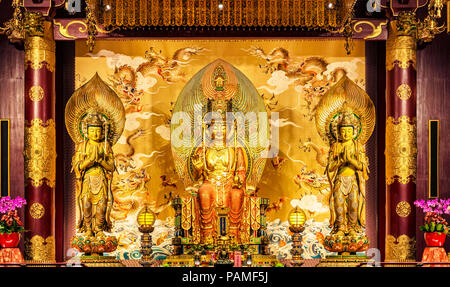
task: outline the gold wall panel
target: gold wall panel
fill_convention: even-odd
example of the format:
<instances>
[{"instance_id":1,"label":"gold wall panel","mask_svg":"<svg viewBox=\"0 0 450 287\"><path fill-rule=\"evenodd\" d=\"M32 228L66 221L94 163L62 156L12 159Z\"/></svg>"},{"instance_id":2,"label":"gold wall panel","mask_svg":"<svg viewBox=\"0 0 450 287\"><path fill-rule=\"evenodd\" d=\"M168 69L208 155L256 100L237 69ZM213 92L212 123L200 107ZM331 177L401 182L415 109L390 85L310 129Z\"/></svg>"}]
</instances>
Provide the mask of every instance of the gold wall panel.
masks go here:
<instances>
[{"instance_id":1,"label":"gold wall panel","mask_svg":"<svg viewBox=\"0 0 450 287\"><path fill-rule=\"evenodd\" d=\"M278 113L279 119L275 124L279 128L278 157L268 159L263 169L261 180L257 186L259 197L268 198L273 205L268 208L267 223L279 219L284 222L292 208L291 201L298 200L309 218L324 225L329 216L329 182L324 174L328 145L317 132L314 118L315 108L322 96L336 81L334 76L337 70L345 69L349 78L361 87L365 88L365 74L364 41L356 40L352 55L348 56L344 48L344 40L317 39L287 40L268 39L262 40L218 39L199 40L183 39L149 39L145 40L98 40L91 55L83 40L77 40L75 46L75 89L79 88L96 73L119 95L125 108L126 118L124 132L113 147L117 170L113 177L112 187L115 203L111 212L111 220L124 231L117 235L119 242L119 250L134 250L140 235L135 223L136 215L145 202L152 206L158 220L173 223L174 210L168 204L170 196L186 197L188 193L183 180L175 171L177 162L171 152L170 121L174 102L193 76L205 66L219 58L231 64L248 78L264 100L268 114ZM192 227L197 241L198 235L195 213L190 210L182 210L183 227ZM155 226L154 241L160 243L169 238L168 233ZM249 228L255 218L244 218L245 228ZM245 208L251 208L249 200L244 203Z\"/></svg>"}]
</instances>

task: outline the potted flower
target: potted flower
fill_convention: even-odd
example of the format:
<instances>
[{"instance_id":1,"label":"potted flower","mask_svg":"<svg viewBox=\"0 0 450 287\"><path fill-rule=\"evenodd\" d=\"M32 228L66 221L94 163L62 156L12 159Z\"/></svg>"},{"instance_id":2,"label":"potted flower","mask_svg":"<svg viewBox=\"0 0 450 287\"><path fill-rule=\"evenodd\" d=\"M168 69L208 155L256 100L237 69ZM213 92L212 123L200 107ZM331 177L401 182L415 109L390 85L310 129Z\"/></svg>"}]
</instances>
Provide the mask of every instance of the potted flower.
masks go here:
<instances>
[{"instance_id":1,"label":"potted flower","mask_svg":"<svg viewBox=\"0 0 450 287\"><path fill-rule=\"evenodd\" d=\"M449 231L449 227L448 222L440 215L446 214L450 214L450 199L435 199L431 200L419 200L414 202L415 206L422 208L423 212L425 212L424 225L420 226L420 230L424 232L425 241L427 246L434 247L442 247L445 241L446 236Z\"/></svg>"},{"instance_id":2,"label":"potted flower","mask_svg":"<svg viewBox=\"0 0 450 287\"><path fill-rule=\"evenodd\" d=\"M11 199L9 196L0 198L0 243L1 247L6 248L14 248L18 246L20 239L20 232L23 232L24 230L23 224L19 218L17 209L20 208L26 204L26 200L20 197L16 197L15 199Z\"/></svg>"}]
</instances>

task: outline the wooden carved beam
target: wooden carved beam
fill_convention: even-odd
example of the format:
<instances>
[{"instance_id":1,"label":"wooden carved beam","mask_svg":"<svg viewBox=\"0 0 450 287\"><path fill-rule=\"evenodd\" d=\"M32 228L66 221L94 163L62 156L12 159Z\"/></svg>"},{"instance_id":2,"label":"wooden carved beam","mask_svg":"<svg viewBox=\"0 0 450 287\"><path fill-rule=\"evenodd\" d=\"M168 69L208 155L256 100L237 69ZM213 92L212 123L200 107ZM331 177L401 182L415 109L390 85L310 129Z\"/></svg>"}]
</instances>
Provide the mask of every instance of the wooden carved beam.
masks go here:
<instances>
[{"instance_id":1,"label":"wooden carved beam","mask_svg":"<svg viewBox=\"0 0 450 287\"><path fill-rule=\"evenodd\" d=\"M206 29L200 29L193 31L190 29L176 29L172 30L164 29L153 29L149 28L146 30L121 30L117 28L108 30L99 25L95 25L99 34L95 35L97 39L116 39L128 37L146 37L183 36L211 36L210 31ZM361 39L369 41L376 40L387 40L387 20L379 19L352 19L353 39ZM88 35L87 25L85 19L80 18L76 19L54 19L54 36L56 41L70 41L78 39L87 39ZM337 32L311 33L287 29L283 30L273 31L274 36L290 36L297 37L304 36L327 37L343 37L342 32ZM217 31L215 36L245 36L252 32L252 36L258 35L270 36L272 32L268 31L228 29Z\"/></svg>"}]
</instances>

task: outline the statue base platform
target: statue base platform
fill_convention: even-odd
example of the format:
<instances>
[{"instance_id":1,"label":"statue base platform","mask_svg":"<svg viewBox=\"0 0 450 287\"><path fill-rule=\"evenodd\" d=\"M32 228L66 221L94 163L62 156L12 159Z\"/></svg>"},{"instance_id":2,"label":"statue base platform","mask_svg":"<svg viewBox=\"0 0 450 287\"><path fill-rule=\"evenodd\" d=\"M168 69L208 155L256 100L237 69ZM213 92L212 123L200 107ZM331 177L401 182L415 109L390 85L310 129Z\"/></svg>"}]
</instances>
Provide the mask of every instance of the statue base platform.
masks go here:
<instances>
[{"instance_id":1,"label":"statue base platform","mask_svg":"<svg viewBox=\"0 0 450 287\"><path fill-rule=\"evenodd\" d=\"M224 259L226 260L217 260L217 261L214 265L214 267L221 268L233 267L234 265L234 261L233 261L229 259Z\"/></svg>"},{"instance_id":2,"label":"statue base platform","mask_svg":"<svg viewBox=\"0 0 450 287\"><path fill-rule=\"evenodd\" d=\"M325 237L322 233L317 233L316 236L318 240L324 247L327 251L334 252L341 254L353 253L362 252L366 251L369 247L369 242L368 238L364 234L354 235L355 236L347 235L341 236L333 235L329 235Z\"/></svg>"},{"instance_id":3,"label":"statue base platform","mask_svg":"<svg viewBox=\"0 0 450 287\"><path fill-rule=\"evenodd\" d=\"M163 261L162 265L169 267L195 267L194 255L188 254L190 255L175 255L169 256ZM279 262L275 255L268 255L252 254L252 263L251 267L273 267ZM201 264L199 267L233 267L235 262L230 259L229 261L221 261L217 260L214 264L210 264L211 255L202 255ZM245 266L244 260L241 265Z\"/></svg>"},{"instance_id":4,"label":"statue base platform","mask_svg":"<svg viewBox=\"0 0 450 287\"><path fill-rule=\"evenodd\" d=\"M328 256L324 259L320 260L320 263L316 266L319 267L367 267L365 263L366 263L371 259L367 256L363 255L335 255L333 256Z\"/></svg>"},{"instance_id":5,"label":"statue base platform","mask_svg":"<svg viewBox=\"0 0 450 287\"><path fill-rule=\"evenodd\" d=\"M280 263L278 259L277 259L275 255L262 255L258 254L260 255L252 255L252 263L251 267L273 267L277 264Z\"/></svg>"},{"instance_id":6,"label":"statue base platform","mask_svg":"<svg viewBox=\"0 0 450 287\"><path fill-rule=\"evenodd\" d=\"M450 265L444 264L427 264L427 263L432 262L432 263L437 262L443 263L445 262L449 262L449 259L443 247L425 247L422 258L422 263L426 263L423 265L425 267L450 267Z\"/></svg>"},{"instance_id":7,"label":"statue base platform","mask_svg":"<svg viewBox=\"0 0 450 287\"><path fill-rule=\"evenodd\" d=\"M104 253L108 253L112 252L116 250L118 245L118 239L114 236L105 236L107 235L99 236L95 236L75 235L72 239L72 247L82 252L87 256L94 255L101 255Z\"/></svg>"},{"instance_id":8,"label":"statue base platform","mask_svg":"<svg viewBox=\"0 0 450 287\"><path fill-rule=\"evenodd\" d=\"M25 262L21 252L19 248L4 248L0 249L0 263L1 263L14 264L12 263L20 264Z\"/></svg>"},{"instance_id":9,"label":"statue base platform","mask_svg":"<svg viewBox=\"0 0 450 287\"><path fill-rule=\"evenodd\" d=\"M194 255L175 255L169 256L164 260L162 264L163 266L174 267L195 267L194 260Z\"/></svg>"},{"instance_id":10,"label":"statue base platform","mask_svg":"<svg viewBox=\"0 0 450 287\"><path fill-rule=\"evenodd\" d=\"M88 256L84 255L85 256L81 256L81 262L87 267L125 267L125 265L121 263L121 261L117 259L113 256L93 255Z\"/></svg>"}]
</instances>

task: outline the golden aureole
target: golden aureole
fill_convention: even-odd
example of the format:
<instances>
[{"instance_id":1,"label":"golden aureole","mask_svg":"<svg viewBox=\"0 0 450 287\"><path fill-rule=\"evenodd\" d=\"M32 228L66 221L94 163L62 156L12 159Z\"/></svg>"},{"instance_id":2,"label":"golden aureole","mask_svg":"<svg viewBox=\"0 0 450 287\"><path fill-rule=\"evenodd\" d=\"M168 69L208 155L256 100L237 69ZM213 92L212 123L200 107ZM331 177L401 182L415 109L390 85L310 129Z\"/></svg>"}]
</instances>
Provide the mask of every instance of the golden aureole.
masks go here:
<instances>
[{"instance_id":1,"label":"golden aureole","mask_svg":"<svg viewBox=\"0 0 450 287\"><path fill-rule=\"evenodd\" d=\"M370 246L364 230L365 226L364 208L365 204L365 182L368 178L368 160L365 153L364 144L372 133L375 121L375 108L368 95L344 74L339 81L325 94L317 106L316 119L316 127L323 140L329 143L330 147L326 172L331 188L331 194L329 202L330 210L330 223L331 233L324 238L322 234L318 236L320 241L328 251L337 252L339 257L345 254L364 251ZM328 258L324 260L332 260Z\"/></svg>"},{"instance_id":2,"label":"golden aureole","mask_svg":"<svg viewBox=\"0 0 450 287\"><path fill-rule=\"evenodd\" d=\"M182 209L182 225L184 229L192 229L193 239L201 243L210 243L216 240L218 231L217 227L218 217L216 208L229 208L227 215L229 226L229 235L237 244L249 240L245 230L252 228L256 230L261 226L258 221L259 215L259 201L250 201L246 193L252 192L256 182L261 175L263 165L258 154L265 149L260 147L249 147L248 143L239 139L235 125L227 125L226 113L238 110L246 112L251 109L257 109L266 110L261 104L254 107L249 106L252 99L243 92L240 83L243 77L234 67L222 60L218 59L205 67L201 74L190 80L198 83L198 92L203 96L185 100L186 106L175 106L175 110L194 108L195 104L203 105L202 112L201 125L199 129L201 141L192 143L193 148L189 149L182 147L172 146L178 172L184 179L188 191L197 196L194 200L186 199L186 205ZM244 209L249 211L252 207L252 202L254 207L253 219L247 220ZM215 113L221 118L212 120L206 118L207 113ZM252 170L254 162L259 165L260 170ZM192 224L192 218L197 218L200 224ZM189 114L193 114L194 110L185 110ZM200 99L199 103L194 102Z\"/></svg>"},{"instance_id":3,"label":"golden aureole","mask_svg":"<svg viewBox=\"0 0 450 287\"><path fill-rule=\"evenodd\" d=\"M76 150L72 160L72 167L76 177L76 198L78 211L80 216L77 226L78 235L73 238L73 247L78 249L88 255L114 251L117 247L117 241L115 237L106 235L105 232L110 232L112 227L110 213L114 200L111 188L111 184L115 168L112 147L118 139L123 131L125 118L125 111L121 101L112 89L95 74L88 82L74 92L67 104L65 113L66 125L69 134L76 144ZM107 247L104 242L108 243Z\"/></svg>"},{"instance_id":4,"label":"golden aureole","mask_svg":"<svg viewBox=\"0 0 450 287\"><path fill-rule=\"evenodd\" d=\"M43 99L44 95L44 91L42 87L40 86L32 86L29 91L29 96L31 100L35 102L40 101Z\"/></svg>"},{"instance_id":5,"label":"golden aureole","mask_svg":"<svg viewBox=\"0 0 450 287\"><path fill-rule=\"evenodd\" d=\"M407 217L411 212L411 207L409 203L405 201L402 201L398 203L396 207L396 213L401 217Z\"/></svg>"},{"instance_id":6,"label":"golden aureole","mask_svg":"<svg viewBox=\"0 0 450 287\"><path fill-rule=\"evenodd\" d=\"M42 204L36 202L32 204L29 211L31 216L35 219L39 219L43 217L45 213L45 209Z\"/></svg>"},{"instance_id":7,"label":"golden aureole","mask_svg":"<svg viewBox=\"0 0 450 287\"><path fill-rule=\"evenodd\" d=\"M388 117L386 121L386 149L385 153L386 159L386 184L391 184L396 180L402 184L406 184L411 181L415 183L416 175L416 158L417 154L416 131L416 118L411 119L406 116L401 116L396 120L392 117Z\"/></svg>"}]
</instances>

